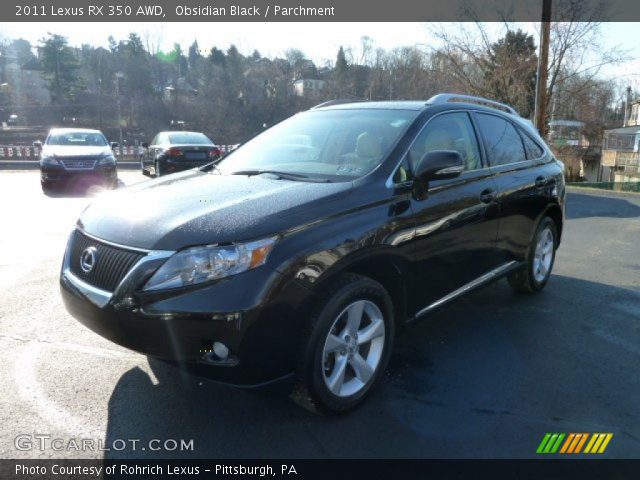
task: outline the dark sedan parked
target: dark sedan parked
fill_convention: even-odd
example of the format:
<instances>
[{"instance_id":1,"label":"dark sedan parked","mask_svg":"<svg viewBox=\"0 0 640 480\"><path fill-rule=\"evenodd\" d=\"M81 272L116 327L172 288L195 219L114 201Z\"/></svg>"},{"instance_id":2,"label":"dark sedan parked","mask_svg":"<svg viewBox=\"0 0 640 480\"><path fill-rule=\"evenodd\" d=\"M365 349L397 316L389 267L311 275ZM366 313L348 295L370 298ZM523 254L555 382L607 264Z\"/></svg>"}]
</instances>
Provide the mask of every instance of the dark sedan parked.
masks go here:
<instances>
[{"instance_id":1,"label":"dark sedan parked","mask_svg":"<svg viewBox=\"0 0 640 480\"><path fill-rule=\"evenodd\" d=\"M178 172L201 166L219 158L221 153L219 147L208 137L202 133L183 131L167 131L158 133L150 144L142 143L145 150L141 160L141 171L145 175L158 177L166 174Z\"/></svg>"},{"instance_id":2,"label":"dark sedan parked","mask_svg":"<svg viewBox=\"0 0 640 480\"><path fill-rule=\"evenodd\" d=\"M109 187L113 188L117 187L117 163L112 150L118 143L109 144L103 134L98 130L71 128L57 128L50 131L44 143L34 142L35 146L41 148L40 159L41 185L45 191L76 178L96 180Z\"/></svg>"},{"instance_id":3,"label":"dark sedan parked","mask_svg":"<svg viewBox=\"0 0 640 480\"><path fill-rule=\"evenodd\" d=\"M540 292L548 282L563 229L565 191L562 166L529 123L509 107L484 99L447 94L420 102L377 102L325 105L297 115L256 136L216 164L139 184L95 203L83 212L69 241L61 274L62 296L69 311L85 325L114 342L143 353L179 363L192 370L227 383L254 385L295 374L294 398L305 405L331 411L344 411L362 402L382 376L390 356L396 329L483 285L505 276L517 292Z\"/></svg>"}]
</instances>

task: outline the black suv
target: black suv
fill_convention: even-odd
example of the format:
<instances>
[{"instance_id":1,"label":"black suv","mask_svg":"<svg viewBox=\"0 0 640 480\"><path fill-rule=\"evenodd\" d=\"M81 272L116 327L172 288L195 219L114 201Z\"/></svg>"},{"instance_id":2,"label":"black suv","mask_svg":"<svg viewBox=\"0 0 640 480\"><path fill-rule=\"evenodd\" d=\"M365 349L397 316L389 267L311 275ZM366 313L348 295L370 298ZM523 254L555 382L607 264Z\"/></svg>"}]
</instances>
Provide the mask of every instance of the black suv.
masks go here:
<instances>
[{"instance_id":1,"label":"black suv","mask_svg":"<svg viewBox=\"0 0 640 480\"><path fill-rule=\"evenodd\" d=\"M381 377L389 359L396 330L463 294L504 276L518 292L539 292L548 281L563 228L565 190L562 163L556 160L529 122L519 117L510 107L474 97L444 94L422 101L325 104L294 116L267 130L215 164L145 182L96 201L82 215L68 243L61 274L62 295L69 311L86 326L120 345L179 364L199 374L237 385L257 385L294 374L294 399L327 411L345 411L363 400Z\"/></svg>"}]
</instances>

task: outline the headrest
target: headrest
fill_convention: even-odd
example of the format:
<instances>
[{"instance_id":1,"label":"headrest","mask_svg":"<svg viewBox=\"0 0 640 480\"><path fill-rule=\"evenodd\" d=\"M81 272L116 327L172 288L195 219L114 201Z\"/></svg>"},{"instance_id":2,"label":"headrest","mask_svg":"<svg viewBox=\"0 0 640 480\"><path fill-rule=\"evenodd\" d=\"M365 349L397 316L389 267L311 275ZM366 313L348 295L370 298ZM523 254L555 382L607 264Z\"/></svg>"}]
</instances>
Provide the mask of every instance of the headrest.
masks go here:
<instances>
[{"instance_id":1,"label":"headrest","mask_svg":"<svg viewBox=\"0 0 640 480\"><path fill-rule=\"evenodd\" d=\"M379 139L373 135L367 132L363 132L358 136L356 144L356 153L358 157L369 158L377 158L381 156L381 143Z\"/></svg>"},{"instance_id":2,"label":"headrest","mask_svg":"<svg viewBox=\"0 0 640 480\"><path fill-rule=\"evenodd\" d=\"M432 131L425 140L424 145L424 151L426 152L438 150L454 150L454 145L453 138L450 132L446 130L442 129Z\"/></svg>"}]
</instances>

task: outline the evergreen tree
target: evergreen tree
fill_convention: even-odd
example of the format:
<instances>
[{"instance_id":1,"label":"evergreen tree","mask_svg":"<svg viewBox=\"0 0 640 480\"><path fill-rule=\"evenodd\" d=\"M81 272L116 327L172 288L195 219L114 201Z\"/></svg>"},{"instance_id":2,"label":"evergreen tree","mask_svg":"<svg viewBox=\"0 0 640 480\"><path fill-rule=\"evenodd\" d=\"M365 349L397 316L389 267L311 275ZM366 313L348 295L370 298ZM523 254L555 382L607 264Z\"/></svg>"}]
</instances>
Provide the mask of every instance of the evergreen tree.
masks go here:
<instances>
[{"instance_id":1,"label":"evergreen tree","mask_svg":"<svg viewBox=\"0 0 640 480\"><path fill-rule=\"evenodd\" d=\"M335 71L337 75L346 75L348 68L348 66L344 50L342 46L340 46L337 55L335 67Z\"/></svg>"},{"instance_id":2,"label":"evergreen tree","mask_svg":"<svg viewBox=\"0 0 640 480\"><path fill-rule=\"evenodd\" d=\"M80 87L77 74L79 64L73 51L69 46L66 38L60 35L54 34L50 34L49 38L43 39L40 51L42 64L45 77L48 81L52 100L59 103L65 99L72 99L75 93Z\"/></svg>"}]
</instances>

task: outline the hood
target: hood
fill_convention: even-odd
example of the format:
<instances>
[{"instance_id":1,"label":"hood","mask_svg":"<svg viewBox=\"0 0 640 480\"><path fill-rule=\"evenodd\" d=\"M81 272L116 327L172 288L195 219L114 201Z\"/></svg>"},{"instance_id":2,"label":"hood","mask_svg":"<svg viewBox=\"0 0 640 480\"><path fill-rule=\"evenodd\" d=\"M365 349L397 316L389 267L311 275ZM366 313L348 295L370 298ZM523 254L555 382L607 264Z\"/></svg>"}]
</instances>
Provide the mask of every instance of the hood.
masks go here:
<instances>
[{"instance_id":1,"label":"hood","mask_svg":"<svg viewBox=\"0 0 640 480\"><path fill-rule=\"evenodd\" d=\"M162 250L177 250L188 246L247 241L278 233L332 213L330 204L350 194L352 183L314 183L276 179L266 176L222 175L191 170L183 173L145 182L101 197L84 211L78 223L87 233L108 241L137 248Z\"/></svg>"},{"instance_id":2,"label":"hood","mask_svg":"<svg viewBox=\"0 0 640 480\"><path fill-rule=\"evenodd\" d=\"M43 145L42 150L42 156L67 157L75 157L80 156L93 157L97 157L113 153L109 145L101 146L79 146L57 145Z\"/></svg>"}]
</instances>

